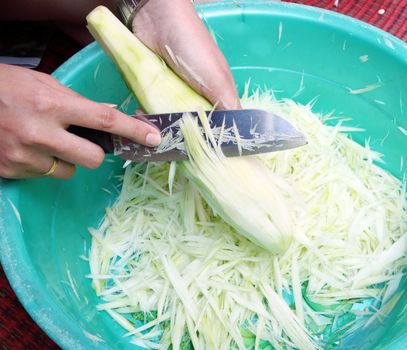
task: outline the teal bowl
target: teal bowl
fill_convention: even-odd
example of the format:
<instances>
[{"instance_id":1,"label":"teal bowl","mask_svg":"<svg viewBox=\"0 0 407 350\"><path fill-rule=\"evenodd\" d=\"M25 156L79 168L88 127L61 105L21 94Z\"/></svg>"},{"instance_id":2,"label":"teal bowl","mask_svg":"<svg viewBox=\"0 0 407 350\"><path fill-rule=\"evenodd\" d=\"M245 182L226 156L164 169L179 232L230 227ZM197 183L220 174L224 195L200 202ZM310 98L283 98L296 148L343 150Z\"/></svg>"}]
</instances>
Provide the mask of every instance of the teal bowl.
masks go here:
<instances>
[{"instance_id":1,"label":"teal bowl","mask_svg":"<svg viewBox=\"0 0 407 350\"><path fill-rule=\"evenodd\" d=\"M356 141L362 142L369 137L371 146L384 155L384 167L400 179L407 170L407 159L402 164L399 160L407 155L407 48L405 44L387 33L348 17L310 7L280 3L240 1L201 5L198 10L215 37L219 46L228 59L240 91L250 78L252 88L272 88L278 97L288 97L304 104L315 98L314 111L324 113L334 111L336 115L350 117L349 125L365 128ZM124 331L112 321L106 313L95 311L98 300L86 276L89 272L88 263L79 257L86 254L91 241L87 228L98 225L104 214L104 208L113 203L117 195L118 182L115 175L123 173L121 160L111 157L96 171L79 169L74 178L68 181L45 179L13 181L0 180L0 251L2 265L15 292L32 317L52 339L64 349L139 349L122 336ZM130 113L137 106L113 64L96 44L91 44L66 62L53 74L62 83L93 100L115 103ZM407 313L403 312L407 301L405 279L399 289L404 293L388 317L352 334L339 345L337 349L407 349Z\"/></svg>"}]
</instances>

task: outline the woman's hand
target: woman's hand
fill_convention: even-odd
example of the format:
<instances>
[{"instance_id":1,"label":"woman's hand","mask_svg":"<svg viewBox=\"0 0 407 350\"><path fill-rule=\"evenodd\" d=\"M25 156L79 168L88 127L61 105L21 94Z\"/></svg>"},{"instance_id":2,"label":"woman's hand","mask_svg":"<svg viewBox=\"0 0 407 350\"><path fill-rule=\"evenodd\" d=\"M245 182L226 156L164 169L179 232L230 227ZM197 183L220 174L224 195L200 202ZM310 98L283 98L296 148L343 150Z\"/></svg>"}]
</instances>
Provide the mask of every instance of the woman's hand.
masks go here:
<instances>
[{"instance_id":1,"label":"woman's hand","mask_svg":"<svg viewBox=\"0 0 407 350\"><path fill-rule=\"evenodd\" d=\"M7 65L0 65L0 177L21 178L42 176L50 170L56 158L61 160L52 176L59 178L69 178L74 174L76 165L92 168L98 167L104 159L104 152L98 145L65 131L71 124L106 131L130 138L136 142L151 146L159 145L160 137L156 129L140 121L130 118L119 112L100 103L92 102L60 84L49 75ZM134 18L133 27L134 32L146 45L163 57L173 70L204 96L219 108L240 108L240 103L231 72L225 59L197 14L190 0L149 0L140 10ZM49 5L49 11L34 13L35 18L42 14L41 19L64 19L65 13L55 2L43 2ZM87 7L76 9L71 21L80 23L89 10ZM6 15L11 18L17 18L12 8L6 8ZM88 5L92 8L103 2L92 0ZM106 5L113 4L116 0L106 0ZM25 3L25 0L19 0L16 4Z\"/></svg>"},{"instance_id":2,"label":"woman's hand","mask_svg":"<svg viewBox=\"0 0 407 350\"><path fill-rule=\"evenodd\" d=\"M99 167L105 157L102 148L91 142L70 133L66 130L71 124L105 131L129 138L139 143L150 146L155 146L159 144L160 138L159 132L153 127L129 117L118 111L105 105L88 100L59 83L49 75L22 68L0 64L0 177L11 178L22 178L43 176L53 165L55 158L60 160L56 169L52 176L58 178L69 178L75 173L75 164L92 169Z\"/></svg>"},{"instance_id":3,"label":"woman's hand","mask_svg":"<svg viewBox=\"0 0 407 350\"><path fill-rule=\"evenodd\" d=\"M240 104L233 78L226 60L197 14L191 0L149 0L138 12L133 21L133 32L148 46L162 57L171 67L177 73L201 94L207 98L220 109L240 108Z\"/></svg>"}]
</instances>

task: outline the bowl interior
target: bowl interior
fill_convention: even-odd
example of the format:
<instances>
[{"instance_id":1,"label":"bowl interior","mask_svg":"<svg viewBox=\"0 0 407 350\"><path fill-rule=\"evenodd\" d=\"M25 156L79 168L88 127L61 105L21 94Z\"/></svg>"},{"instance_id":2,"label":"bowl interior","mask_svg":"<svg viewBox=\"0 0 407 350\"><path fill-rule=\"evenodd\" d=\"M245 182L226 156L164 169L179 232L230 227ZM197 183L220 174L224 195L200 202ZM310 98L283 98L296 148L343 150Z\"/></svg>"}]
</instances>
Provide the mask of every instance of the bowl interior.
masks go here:
<instances>
[{"instance_id":1,"label":"bowl interior","mask_svg":"<svg viewBox=\"0 0 407 350\"><path fill-rule=\"evenodd\" d=\"M334 111L335 115L350 118L347 124L365 129L354 137L359 143L370 137L371 147L383 154L385 162L382 166L401 179L407 168L407 159L403 164L402 157L407 155L407 48L403 43L383 32L355 20L321 10L290 4L256 3L242 1L202 6L198 9L230 64L240 92L250 78L252 88L272 88L278 98L291 98L303 104L315 99L313 111L326 113ZM80 168L74 178L68 181L45 179L17 181L2 181L0 189L0 248L2 263L13 287L27 309L44 330L60 345L67 349L137 349L121 336L126 333L104 313L96 311L97 299L89 281L84 276L89 273L88 263L80 257L86 256L91 240L87 228L96 227L103 216L105 207L113 203L120 189L118 175L122 174L122 160L109 156L99 170L93 172ZM116 103L129 113L134 111L136 104L113 64L96 44L92 44L72 58L55 72L55 77L69 87L96 101ZM337 348L374 349L399 349L407 346L407 313L402 312L407 300L405 279L400 288L401 296L390 315L382 322L374 323L350 336Z\"/></svg>"}]
</instances>

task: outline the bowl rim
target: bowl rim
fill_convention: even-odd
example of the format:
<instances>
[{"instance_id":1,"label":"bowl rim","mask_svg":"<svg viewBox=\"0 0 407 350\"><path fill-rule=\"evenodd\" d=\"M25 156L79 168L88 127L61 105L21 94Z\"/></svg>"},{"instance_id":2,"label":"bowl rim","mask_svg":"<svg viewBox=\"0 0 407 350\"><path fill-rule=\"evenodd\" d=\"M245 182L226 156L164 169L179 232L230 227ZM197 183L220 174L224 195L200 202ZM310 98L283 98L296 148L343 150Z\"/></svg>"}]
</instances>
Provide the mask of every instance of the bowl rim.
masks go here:
<instances>
[{"instance_id":1,"label":"bowl rim","mask_svg":"<svg viewBox=\"0 0 407 350\"><path fill-rule=\"evenodd\" d=\"M23 233L19 218L12 203L18 198L18 191L13 186L14 180L0 179L0 261L11 286L21 303L32 318L52 340L62 348L74 350L89 349L111 349L106 344L93 341L87 337L82 328L71 318L54 304L41 286L38 274L34 268L25 249L15 249L15 247L25 247L21 243ZM198 12L201 16L212 17L239 14L243 11L247 14L279 13L304 20L317 20L342 30L345 23L349 32L359 36L368 41L379 44L378 39L382 40L383 49L388 51L390 55L403 60L407 68L407 46L404 42L390 34L374 26L348 16L339 13L310 6L291 3L285 3L263 0L240 0L238 4L234 0L208 3L197 5ZM54 72L53 76L61 82L66 83L78 68L77 62L89 61L104 54L99 46L93 42L71 57ZM407 338L407 334L399 340L405 344ZM394 48L386 44L385 40L389 40Z\"/></svg>"}]
</instances>

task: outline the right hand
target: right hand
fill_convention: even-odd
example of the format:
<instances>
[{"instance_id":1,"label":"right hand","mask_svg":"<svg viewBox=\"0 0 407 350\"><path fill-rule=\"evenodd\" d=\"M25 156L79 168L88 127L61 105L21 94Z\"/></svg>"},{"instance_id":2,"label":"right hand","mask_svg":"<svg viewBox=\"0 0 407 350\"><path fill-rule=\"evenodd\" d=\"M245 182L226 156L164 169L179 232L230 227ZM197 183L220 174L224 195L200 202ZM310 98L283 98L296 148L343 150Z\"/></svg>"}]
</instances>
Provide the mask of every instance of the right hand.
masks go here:
<instances>
[{"instance_id":1,"label":"right hand","mask_svg":"<svg viewBox=\"0 0 407 350\"><path fill-rule=\"evenodd\" d=\"M89 141L72 134L65 130L71 125L75 125L105 131L128 138L136 142L149 146L157 146L161 141L159 131L150 125L129 117L122 113L101 103L90 101L64 86L48 75L23 68L0 64L0 177L9 178L18 178L41 177L50 169L56 158L60 160L56 169L52 176L58 178L69 178L75 173L75 165L93 169L98 167L104 161L104 153L101 147Z\"/></svg>"}]
</instances>

